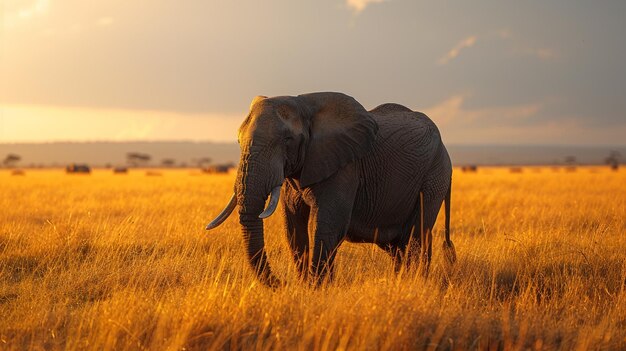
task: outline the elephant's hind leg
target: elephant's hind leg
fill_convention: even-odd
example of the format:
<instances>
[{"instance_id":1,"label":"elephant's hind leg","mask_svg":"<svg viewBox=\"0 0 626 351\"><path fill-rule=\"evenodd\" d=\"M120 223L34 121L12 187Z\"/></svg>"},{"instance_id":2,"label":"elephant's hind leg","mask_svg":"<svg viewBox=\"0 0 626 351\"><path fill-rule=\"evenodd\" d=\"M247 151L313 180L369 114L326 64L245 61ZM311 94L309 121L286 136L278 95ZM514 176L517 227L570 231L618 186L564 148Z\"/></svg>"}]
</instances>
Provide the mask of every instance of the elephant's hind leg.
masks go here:
<instances>
[{"instance_id":1,"label":"elephant's hind leg","mask_svg":"<svg viewBox=\"0 0 626 351\"><path fill-rule=\"evenodd\" d=\"M403 251L403 260L406 268L419 271L422 275L427 276L429 271L430 262L430 258L432 254L432 233L431 229L422 227L420 224L419 214L416 223L412 226L410 235Z\"/></svg>"},{"instance_id":2,"label":"elephant's hind leg","mask_svg":"<svg viewBox=\"0 0 626 351\"><path fill-rule=\"evenodd\" d=\"M380 248L384 250L388 254L389 254L392 260L394 266L394 270L396 274L401 273L404 263L405 247L394 244L377 244Z\"/></svg>"},{"instance_id":3,"label":"elephant's hind leg","mask_svg":"<svg viewBox=\"0 0 626 351\"><path fill-rule=\"evenodd\" d=\"M419 238L419 254L420 270L427 277L429 270L432 257L433 229L435 225L438 214L447 192L447 186L441 186L439 182L426 182L424 188L420 193L420 197L417 208L418 212L417 216L417 220L415 224L412 237L416 242Z\"/></svg>"}]
</instances>

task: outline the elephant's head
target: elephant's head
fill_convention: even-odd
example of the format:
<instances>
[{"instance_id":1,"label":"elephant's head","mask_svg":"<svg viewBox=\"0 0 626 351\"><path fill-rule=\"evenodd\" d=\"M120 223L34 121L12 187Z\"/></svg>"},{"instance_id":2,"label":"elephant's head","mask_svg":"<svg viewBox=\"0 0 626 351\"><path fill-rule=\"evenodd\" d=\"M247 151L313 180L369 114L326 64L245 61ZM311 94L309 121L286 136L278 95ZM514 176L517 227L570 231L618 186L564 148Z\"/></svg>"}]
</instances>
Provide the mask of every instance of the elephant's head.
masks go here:
<instances>
[{"instance_id":1,"label":"elephant's head","mask_svg":"<svg viewBox=\"0 0 626 351\"><path fill-rule=\"evenodd\" d=\"M294 97L288 96L270 98L259 96L252 101L249 114L239 129L238 140L242 151L233 196L224 211L206 227L211 230L221 224L231 213L237 205L248 257L260 280L269 285L277 285L278 281L271 272L264 247L263 219L273 213L279 200L281 185L286 177L297 179L301 188L306 188L329 177L345 165L363 156L371 150L378 130L377 124L367 111L354 98L338 93L314 93ZM263 210L269 194L270 198L268 206Z\"/></svg>"}]
</instances>

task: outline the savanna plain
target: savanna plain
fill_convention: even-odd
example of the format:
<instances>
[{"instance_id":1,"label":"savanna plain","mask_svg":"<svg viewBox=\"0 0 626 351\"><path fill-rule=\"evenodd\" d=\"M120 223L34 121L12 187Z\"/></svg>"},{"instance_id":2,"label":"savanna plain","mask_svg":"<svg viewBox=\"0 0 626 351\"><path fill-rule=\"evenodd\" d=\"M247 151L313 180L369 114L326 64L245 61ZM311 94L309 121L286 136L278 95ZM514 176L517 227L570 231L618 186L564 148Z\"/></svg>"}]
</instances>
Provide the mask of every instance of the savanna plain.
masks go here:
<instances>
[{"instance_id":1,"label":"savanna plain","mask_svg":"<svg viewBox=\"0 0 626 351\"><path fill-rule=\"evenodd\" d=\"M579 167L574 170L528 167L512 172L507 168L480 168L477 173L464 173L455 168L452 196L452 236L459 257L455 267L447 267L442 256L443 210L436 225L433 263L428 279L410 270L395 274L390 257L373 245L344 243L338 253L335 281L316 289L298 281L278 213L266 220L266 248L275 272L288 283L275 291L258 284L248 264L235 214L215 231L205 232L203 226L221 210L232 194L234 175L203 175L186 170L163 170L148 177L145 170L132 170L126 175L113 175L109 170L97 170L90 175L68 175L59 170L27 170L24 176L12 176L8 170L0 171L0 349L5 350L196 350L246 349L331 350L463 350L467 349L548 350L626 349L626 170L613 171L600 167Z\"/></svg>"}]
</instances>

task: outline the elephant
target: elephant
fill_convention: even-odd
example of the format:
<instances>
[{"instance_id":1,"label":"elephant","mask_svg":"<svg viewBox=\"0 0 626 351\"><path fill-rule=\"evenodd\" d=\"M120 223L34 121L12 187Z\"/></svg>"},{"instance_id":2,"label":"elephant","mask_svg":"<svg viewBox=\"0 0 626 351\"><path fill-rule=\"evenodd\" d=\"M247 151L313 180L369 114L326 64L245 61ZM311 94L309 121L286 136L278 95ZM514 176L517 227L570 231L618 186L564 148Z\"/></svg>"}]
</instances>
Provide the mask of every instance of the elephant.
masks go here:
<instances>
[{"instance_id":1,"label":"elephant","mask_svg":"<svg viewBox=\"0 0 626 351\"><path fill-rule=\"evenodd\" d=\"M335 254L343 241L375 244L391 255L397 271L410 262L424 263L422 272L428 272L432 254L432 230L442 204L445 199L445 223L444 256L451 265L456 259L456 251L450 237L450 207L452 168L450 158L435 124L424 114L395 103L387 103L368 111L351 96L335 92L320 92L295 96L255 97L251 103L249 113L239 129L238 137L241 153L233 195L225 209L205 228L210 231L224 222L237 206L248 259L259 280L268 286L277 287L283 284L271 270L265 250L263 220L272 214L281 200L284 228L300 278L318 285L333 278ZM312 235L312 251L308 233Z\"/></svg>"}]
</instances>

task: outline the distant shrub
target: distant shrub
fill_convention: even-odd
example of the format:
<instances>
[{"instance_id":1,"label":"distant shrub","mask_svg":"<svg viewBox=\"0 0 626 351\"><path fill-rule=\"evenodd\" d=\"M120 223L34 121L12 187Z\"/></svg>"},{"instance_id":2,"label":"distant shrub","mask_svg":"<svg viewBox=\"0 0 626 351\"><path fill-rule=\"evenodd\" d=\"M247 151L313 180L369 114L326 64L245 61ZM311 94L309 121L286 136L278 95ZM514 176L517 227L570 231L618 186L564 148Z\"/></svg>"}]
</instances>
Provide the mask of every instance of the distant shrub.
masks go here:
<instances>
[{"instance_id":1,"label":"distant shrub","mask_svg":"<svg viewBox=\"0 0 626 351\"><path fill-rule=\"evenodd\" d=\"M474 173L477 172L477 168L478 169L477 165L466 165L461 167L462 172L466 172L466 173L470 172Z\"/></svg>"},{"instance_id":2,"label":"distant shrub","mask_svg":"<svg viewBox=\"0 0 626 351\"><path fill-rule=\"evenodd\" d=\"M91 169L88 165L84 164L71 164L66 167L66 173L71 174L89 174L91 173Z\"/></svg>"}]
</instances>

